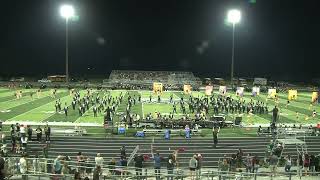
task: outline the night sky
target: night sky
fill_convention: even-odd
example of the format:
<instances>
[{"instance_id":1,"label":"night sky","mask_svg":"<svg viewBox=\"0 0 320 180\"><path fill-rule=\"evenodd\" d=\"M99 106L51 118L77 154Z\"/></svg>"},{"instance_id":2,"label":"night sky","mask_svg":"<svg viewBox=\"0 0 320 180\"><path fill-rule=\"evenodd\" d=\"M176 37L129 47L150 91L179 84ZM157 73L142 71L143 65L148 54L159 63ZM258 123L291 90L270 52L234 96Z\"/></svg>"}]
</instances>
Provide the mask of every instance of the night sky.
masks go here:
<instances>
[{"instance_id":1,"label":"night sky","mask_svg":"<svg viewBox=\"0 0 320 180\"><path fill-rule=\"evenodd\" d=\"M12 0L1 2L0 58L1 62L0 75L13 75L42 76L65 73L65 21L60 16L58 7L66 2L75 6L78 19L69 23L69 31L70 71L71 75L99 75L106 78L112 69L161 70L177 70L192 71L198 75L214 77L228 77L230 72L232 37L232 27L225 22L228 9L237 8L242 12L241 23L236 25L235 40L235 75L242 77L267 77L277 79L301 80L311 78L320 77L319 65L320 17L316 0L167 0L80 0L68 1L46 0Z\"/></svg>"}]
</instances>

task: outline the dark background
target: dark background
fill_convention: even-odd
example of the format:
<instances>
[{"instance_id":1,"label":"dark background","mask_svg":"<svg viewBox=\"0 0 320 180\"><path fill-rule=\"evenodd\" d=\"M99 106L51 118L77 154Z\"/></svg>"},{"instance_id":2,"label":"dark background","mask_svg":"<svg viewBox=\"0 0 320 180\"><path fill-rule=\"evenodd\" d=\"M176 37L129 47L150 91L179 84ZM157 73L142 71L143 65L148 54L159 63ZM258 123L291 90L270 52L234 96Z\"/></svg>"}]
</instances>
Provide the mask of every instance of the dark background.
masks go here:
<instances>
[{"instance_id":1,"label":"dark background","mask_svg":"<svg viewBox=\"0 0 320 180\"><path fill-rule=\"evenodd\" d=\"M236 25L235 50L235 75L242 77L263 77L301 81L319 77L319 53L320 27L317 0L81 0L67 1L45 0L11 0L1 2L0 58L1 62L0 75L11 76L15 75L36 76L42 76L65 73L65 21L60 17L59 10L60 5L66 2L75 5L78 20L69 23L69 31L70 71L71 75L97 75L106 78L112 69L159 70L177 70L192 71L197 75L213 77L217 76L228 77L230 72L232 36L232 27L225 23L227 10L231 8L241 9L242 17L240 24Z\"/></svg>"}]
</instances>

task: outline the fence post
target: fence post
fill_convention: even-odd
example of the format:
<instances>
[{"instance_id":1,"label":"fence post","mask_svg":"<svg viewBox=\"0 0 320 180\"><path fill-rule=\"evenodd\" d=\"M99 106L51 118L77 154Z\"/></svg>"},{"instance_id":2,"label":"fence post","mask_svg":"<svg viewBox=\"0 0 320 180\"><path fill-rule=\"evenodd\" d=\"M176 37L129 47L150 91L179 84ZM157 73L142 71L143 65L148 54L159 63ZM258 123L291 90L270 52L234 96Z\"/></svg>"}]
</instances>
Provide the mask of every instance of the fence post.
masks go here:
<instances>
[{"instance_id":1,"label":"fence post","mask_svg":"<svg viewBox=\"0 0 320 180\"><path fill-rule=\"evenodd\" d=\"M211 173L211 180L213 180L213 170Z\"/></svg>"},{"instance_id":2,"label":"fence post","mask_svg":"<svg viewBox=\"0 0 320 180\"><path fill-rule=\"evenodd\" d=\"M255 172L254 175L254 180L257 180L257 172Z\"/></svg>"},{"instance_id":3,"label":"fence post","mask_svg":"<svg viewBox=\"0 0 320 180\"><path fill-rule=\"evenodd\" d=\"M148 171L146 167L145 171L146 173L146 177L145 175L146 178L145 179L147 180L148 175Z\"/></svg>"}]
</instances>

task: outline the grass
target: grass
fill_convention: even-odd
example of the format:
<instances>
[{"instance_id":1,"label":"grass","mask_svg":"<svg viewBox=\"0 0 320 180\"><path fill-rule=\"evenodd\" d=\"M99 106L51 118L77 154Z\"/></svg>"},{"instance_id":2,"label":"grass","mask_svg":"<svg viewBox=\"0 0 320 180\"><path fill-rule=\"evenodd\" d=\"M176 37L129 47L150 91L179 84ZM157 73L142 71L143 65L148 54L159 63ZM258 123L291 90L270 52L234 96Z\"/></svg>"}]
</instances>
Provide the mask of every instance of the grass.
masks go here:
<instances>
[{"instance_id":1,"label":"grass","mask_svg":"<svg viewBox=\"0 0 320 180\"><path fill-rule=\"evenodd\" d=\"M37 89L21 89L23 92L23 97L17 100L13 95L16 90L0 88L0 119L3 121L13 121L56 122L96 123L102 126L104 113L98 114L98 117L93 117L93 113L91 103L88 111L83 116L79 116L78 109L72 111L71 104L72 98L69 94L69 91L65 89L59 89L56 98L51 97L51 90L48 89L43 91L38 98L35 93L32 99L30 96L30 92L35 92ZM187 102L190 95L185 94L182 92L175 91L169 92L163 92L160 103L157 102L157 95L150 91L131 91L119 90L107 91L109 92L103 90L94 92L94 98L98 95L102 98L104 94L109 93L113 98L118 97L122 93L124 97L122 102L119 106L116 111L115 121L118 121L120 117L119 114L126 112L126 107L129 95L136 98L141 95L142 102L136 101L136 104L132 107L131 112L140 115L140 117L144 117L150 112L153 116L155 112L160 112L163 114L167 114L173 110L172 104L169 103L170 96L173 95L173 100L177 102L183 97ZM310 106L311 98L311 92L298 92L298 99L287 104L287 93L278 93L279 99L278 103L271 99L267 99L267 93L262 93L257 97L251 97L251 93L245 93L243 99L247 102L251 100L266 102L268 106L270 112L275 105L278 105L280 110L280 117L279 121L282 123L297 123L301 124L310 123L319 123L319 117L312 118L312 111L315 110L320 113L320 108L318 104ZM228 120L232 120L236 116L242 116L245 123L250 124L268 124L273 116L271 112L267 114L257 114L253 115L243 114L230 114L226 116ZM60 98L63 109L65 102L69 108L68 117L65 117L64 112L56 113L54 105L56 100ZM204 92L198 92L194 91L191 95L195 97L203 97L205 96ZM180 118L182 115L179 104L177 104L177 114L175 114L175 118ZM237 99L235 93L229 93L233 98ZM83 89L81 92L82 96L87 92ZM149 102L150 93L152 97L152 103ZM209 115L213 115L213 111L211 108ZM189 112L188 106L186 106L186 111ZM193 117L194 113L189 115Z\"/></svg>"}]
</instances>

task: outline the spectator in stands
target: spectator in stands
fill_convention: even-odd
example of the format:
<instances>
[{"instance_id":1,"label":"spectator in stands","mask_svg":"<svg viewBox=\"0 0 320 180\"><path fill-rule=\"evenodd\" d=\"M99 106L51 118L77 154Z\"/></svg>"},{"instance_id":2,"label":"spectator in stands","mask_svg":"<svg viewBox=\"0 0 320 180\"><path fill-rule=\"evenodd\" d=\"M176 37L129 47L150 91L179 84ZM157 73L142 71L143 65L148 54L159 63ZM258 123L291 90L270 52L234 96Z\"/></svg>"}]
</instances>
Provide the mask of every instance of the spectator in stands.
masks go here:
<instances>
[{"instance_id":1,"label":"spectator in stands","mask_svg":"<svg viewBox=\"0 0 320 180\"><path fill-rule=\"evenodd\" d=\"M315 166L316 160L314 159L316 159L314 155L311 155L310 158L310 172L313 174L315 171Z\"/></svg>"},{"instance_id":2,"label":"spectator in stands","mask_svg":"<svg viewBox=\"0 0 320 180\"><path fill-rule=\"evenodd\" d=\"M51 130L51 129L48 125L48 123L47 123L44 129L45 131L45 136L46 142L50 142Z\"/></svg>"},{"instance_id":3,"label":"spectator in stands","mask_svg":"<svg viewBox=\"0 0 320 180\"><path fill-rule=\"evenodd\" d=\"M40 126L38 126L36 130L37 137L37 141L40 143L42 140L42 130Z\"/></svg>"},{"instance_id":4,"label":"spectator in stands","mask_svg":"<svg viewBox=\"0 0 320 180\"><path fill-rule=\"evenodd\" d=\"M253 158L252 173L258 173L258 171L260 167L260 161L257 155L256 154Z\"/></svg>"},{"instance_id":5,"label":"spectator in stands","mask_svg":"<svg viewBox=\"0 0 320 180\"><path fill-rule=\"evenodd\" d=\"M242 159L244 154L242 149L240 148L239 148L236 154L236 156L237 166L241 167L243 162Z\"/></svg>"},{"instance_id":6,"label":"spectator in stands","mask_svg":"<svg viewBox=\"0 0 320 180\"><path fill-rule=\"evenodd\" d=\"M288 154L285 158L285 172L290 172L290 171L292 164L291 156L289 155Z\"/></svg>"},{"instance_id":7,"label":"spectator in stands","mask_svg":"<svg viewBox=\"0 0 320 180\"><path fill-rule=\"evenodd\" d=\"M1 180L5 179L6 173L5 175L6 171L5 166L5 162L4 158L0 155L0 180Z\"/></svg>"},{"instance_id":8,"label":"spectator in stands","mask_svg":"<svg viewBox=\"0 0 320 180\"><path fill-rule=\"evenodd\" d=\"M156 155L152 157L151 157L154 161L154 165L156 180L160 180L161 179L160 176L161 166L161 162L163 158L158 154L160 153L156 153Z\"/></svg>"},{"instance_id":9,"label":"spectator in stands","mask_svg":"<svg viewBox=\"0 0 320 180\"><path fill-rule=\"evenodd\" d=\"M126 157L126 149L124 145L120 148L120 155L124 157Z\"/></svg>"},{"instance_id":10,"label":"spectator in stands","mask_svg":"<svg viewBox=\"0 0 320 180\"><path fill-rule=\"evenodd\" d=\"M277 170L278 156L277 156L274 154L272 154L269 159L269 164L270 168L271 176L275 176Z\"/></svg>"},{"instance_id":11,"label":"spectator in stands","mask_svg":"<svg viewBox=\"0 0 320 180\"><path fill-rule=\"evenodd\" d=\"M31 141L32 141L32 136L33 130L31 126L29 124L27 127L28 140Z\"/></svg>"},{"instance_id":12,"label":"spectator in stands","mask_svg":"<svg viewBox=\"0 0 320 180\"><path fill-rule=\"evenodd\" d=\"M81 177L80 172L76 171L74 176L74 180L81 180Z\"/></svg>"},{"instance_id":13,"label":"spectator in stands","mask_svg":"<svg viewBox=\"0 0 320 180\"><path fill-rule=\"evenodd\" d=\"M197 179L200 179L201 178L201 174L202 162L203 157L202 156L199 152L197 155L196 153L197 158L196 156L197 161L196 176Z\"/></svg>"},{"instance_id":14,"label":"spectator in stands","mask_svg":"<svg viewBox=\"0 0 320 180\"><path fill-rule=\"evenodd\" d=\"M136 175L138 179L141 179L142 173L142 168L144 159L142 155L139 153L135 156L134 160L135 162L135 167Z\"/></svg>"},{"instance_id":15,"label":"spectator in stands","mask_svg":"<svg viewBox=\"0 0 320 180\"><path fill-rule=\"evenodd\" d=\"M84 168L85 164L85 158L86 160L85 156L83 156L82 152L78 152L76 159L77 159L77 164L79 167L79 171L81 175L84 175L85 171L85 166Z\"/></svg>"},{"instance_id":16,"label":"spectator in stands","mask_svg":"<svg viewBox=\"0 0 320 180\"><path fill-rule=\"evenodd\" d=\"M167 171L168 177L167 175L167 180L172 180L174 179L173 174L174 166L175 168L176 159L174 154L175 152L174 153L169 155L167 161Z\"/></svg>"},{"instance_id":17,"label":"spectator in stands","mask_svg":"<svg viewBox=\"0 0 320 180\"><path fill-rule=\"evenodd\" d=\"M44 158L48 158L48 145L46 144L44 145L42 151L43 149L43 154Z\"/></svg>"},{"instance_id":18,"label":"spectator in stands","mask_svg":"<svg viewBox=\"0 0 320 180\"><path fill-rule=\"evenodd\" d=\"M320 171L320 163L319 158L320 158L318 154L316 157L315 155L315 171L318 172Z\"/></svg>"},{"instance_id":19,"label":"spectator in stands","mask_svg":"<svg viewBox=\"0 0 320 180\"><path fill-rule=\"evenodd\" d=\"M18 134L20 134L20 127L19 123L16 123L16 128L15 129Z\"/></svg>"},{"instance_id":20,"label":"spectator in stands","mask_svg":"<svg viewBox=\"0 0 320 180\"><path fill-rule=\"evenodd\" d=\"M308 174L308 173L310 166L310 156L307 154L304 155L304 160L303 164L305 172L306 177Z\"/></svg>"},{"instance_id":21,"label":"spectator in stands","mask_svg":"<svg viewBox=\"0 0 320 180\"><path fill-rule=\"evenodd\" d=\"M61 174L62 166L61 162L62 156L58 155L60 156L56 156L58 157L54 160L53 166L53 170L54 174Z\"/></svg>"},{"instance_id":22,"label":"spectator in stands","mask_svg":"<svg viewBox=\"0 0 320 180\"><path fill-rule=\"evenodd\" d=\"M27 150L27 147L28 139L24 133L21 138L22 150L24 152L28 151Z\"/></svg>"},{"instance_id":23,"label":"spectator in stands","mask_svg":"<svg viewBox=\"0 0 320 180\"><path fill-rule=\"evenodd\" d=\"M12 145L11 152L14 153L16 149L16 137L14 133L12 134L11 135L11 143Z\"/></svg>"},{"instance_id":24,"label":"spectator in stands","mask_svg":"<svg viewBox=\"0 0 320 180\"><path fill-rule=\"evenodd\" d=\"M245 158L246 171L247 173L251 173L252 172L252 168L253 162L252 156L250 156L250 153L248 153L246 159Z\"/></svg>"},{"instance_id":25,"label":"spectator in stands","mask_svg":"<svg viewBox=\"0 0 320 180\"><path fill-rule=\"evenodd\" d=\"M26 133L25 126L23 125L21 125L20 129L19 133L20 131L20 135L22 138L22 136L26 135Z\"/></svg>"},{"instance_id":26,"label":"spectator in stands","mask_svg":"<svg viewBox=\"0 0 320 180\"><path fill-rule=\"evenodd\" d=\"M113 175L114 173L116 162L114 158L112 158L108 164L108 168L110 173Z\"/></svg>"},{"instance_id":27,"label":"spectator in stands","mask_svg":"<svg viewBox=\"0 0 320 180\"><path fill-rule=\"evenodd\" d=\"M93 173L93 180L99 180L102 173L101 168L102 167L98 165L98 167L97 165Z\"/></svg>"},{"instance_id":28,"label":"spectator in stands","mask_svg":"<svg viewBox=\"0 0 320 180\"><path fill-rule=\"evenodd\" d=\"M219 166L221 173L222 180L224 180L227 178L225 177L229 170L229 166L228 161L225 157L222 161L223 162L219 162Z\"/></svg>"},{"instance_id":29,"label":"spectator in stands","mask_svg":"<svg viewBox=\"0 0 320 180\"><path fill-rule=\"evenodd\" d=\"M227 171L229 171L229 167L228 160L225 158L224 158L221 163L220 166L220 171L224 172L223 173Z\"/></svg>"},{"instance_id":30,"label":"spectator in stands","mask_svg":"<svg viewBox=\"0 0 320 180\"><path fill-rule=\"evenodd\" d=\"M236 168L237 164L236 155L234 154L233 153L229 162L230 170L232 172L236 172Z\"/></svg>"},{"instance_id":31,"label":"spectator in stands","mask_svg":"<svg viewBox=\"0 0 320 180\"><path fill-rule=\"evenodd\" d=\"M6 154L7 150L6 148L7 148L6 140L6 136L3 132L1 135L1 142L2 144L1 153Z\"/></svg>"},{"instance_id":32,"label":"spectator in stands","mask_svg":"<svg viewBox=\"0 0 320 180\"><path fill-rule=\"evenodd\" d=\"M95 160L96 165L102 167L103 165L104 160L103 157L102 158L100 153L97 153L97 157L96 155Z\"/></svg>"},{"instance_id":33,"label":"spectator in stands","mask_svg":"<svg viewBox=\"0 0 320 180\"><path fill-rule=\"evenodd\" d=\"M23 154L19 161L20 167L20 173L22 174L26 174L27 172L27 165L26 154ZM22 179L26 179L26 177L27 176L23 175Z\"/></svg>"},{"instance_id":34,"label":"spectator in stands","mask_svg":"<svg viewBox=\"0 0 320 180\"><path fill-rule=\"evenodd\" d=\"M276 148L274 149L273 153L279 157L280 157L283 149L283 145L280 143L278 143Z\"/></svg>"},{"instance_id":35,"label":"spectator in stands","mask_svg":"<svg viewBox=\"0 0 320 180\"><path fill-rule=\"evenodd\" d=\"M197 156L195 155L193 155L191 159L189 161L189 167L191 180L194 180L195 178L195 171L197 167Z\"/></svg>"},{"instance_id":36,"label":"spectator in stands","mask_svg":"<svg viewBox=\"0 0 320 180\"><path fill-rule=\"evenodd\" d=\"M69 169L68 164L66 160L64 160L63 163L62 170L61 171L62 175L66 175L70 174L70 167Z\"/></svg>"},{"instance_id":37,"label":"spectator in stands","mask_svg":"<svg viewBox=\"0 0 320 180\"><path fill-rule=\"evenodd\" d=\"M261 124L258 128L257 133L257 134L259 137L262 132L262 129Z\"/></svg>"},{"instance_id":38,"label":"spectator in stands","mask_svg":"<svg viewBox=\"0 0 320 180\"><path fill-rule=\"evenodd\" d=\"M220 131L220 127L213 127L212 131L213 135L213 146L215 149L218 143L218 134Z\"/></svg>"},{"instance_id":39,"label":"spectator in stands","mask_svg":"<svg viewBox=\"0 0 320 180\"><path fill-rule=\"evenodd\" d=\"M165 129L165 135L164 136L166 140L169 140L170 138L171 130L169 129Z\"/></svg>"},{"instance_id":40,"label":"spectator in stands","mask_svg":"<svg viewBox=\"0 0 320 180\"><path fill-rule=\"evenodd\" d=\"M85 171L86 175L87 175L91 174L93 169L94 169L95 165L90 162L90 158L86 157L85 160Z\"/></svg>"},{"instance_id":41,"label":"spectator in stands","mask_svg":"<svg viewBox=\"0 0 320 180\"><path fill-rule=\"evenodd\" d=\"M121 156L120 160L121 164L121 166L126 167L127 165L127 160L125 156Z\"/></svg>"}]
</instances>

